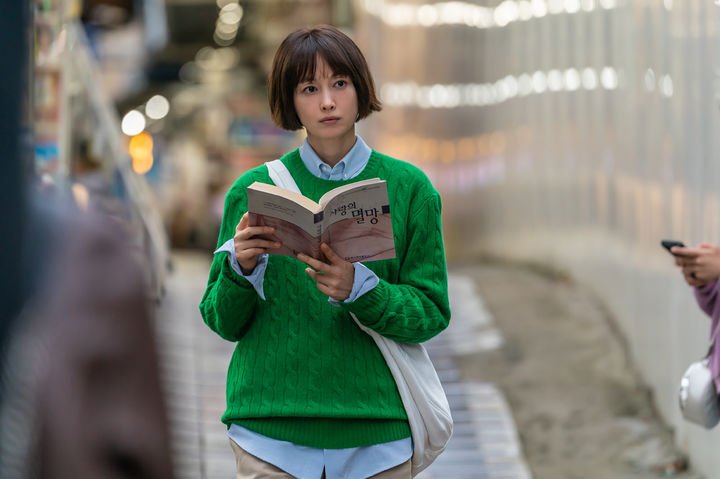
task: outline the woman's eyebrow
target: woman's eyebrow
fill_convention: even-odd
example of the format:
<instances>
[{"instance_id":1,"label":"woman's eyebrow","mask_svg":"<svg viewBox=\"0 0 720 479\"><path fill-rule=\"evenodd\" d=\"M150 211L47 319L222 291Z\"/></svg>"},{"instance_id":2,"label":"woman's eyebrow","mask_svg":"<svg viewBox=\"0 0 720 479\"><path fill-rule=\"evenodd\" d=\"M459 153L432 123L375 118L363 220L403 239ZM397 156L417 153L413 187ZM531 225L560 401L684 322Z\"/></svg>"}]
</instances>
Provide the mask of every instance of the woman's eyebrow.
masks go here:
<instances>
[{"instance_id":1,"label":"woman's eyebrow","mask_svg":"<svg viewBox=\"0 0 720 479\"><path fill-rule=\"evenodd\" d=\"M325 77L331 79L344 78L350 78L350 75L346 73L333 73L327 77ZM310 83L313 83L320 80L319 78L306 78L306 79L298 81L297 85L302 85Z\"/></svg>"}]
</instances>

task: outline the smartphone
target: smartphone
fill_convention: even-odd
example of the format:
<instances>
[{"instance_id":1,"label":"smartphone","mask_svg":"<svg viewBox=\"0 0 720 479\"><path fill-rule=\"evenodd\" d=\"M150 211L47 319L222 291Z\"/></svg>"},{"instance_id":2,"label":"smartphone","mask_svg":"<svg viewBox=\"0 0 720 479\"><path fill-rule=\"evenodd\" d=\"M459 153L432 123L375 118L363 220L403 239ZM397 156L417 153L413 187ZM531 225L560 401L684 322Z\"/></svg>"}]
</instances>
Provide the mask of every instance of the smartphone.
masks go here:
<instances>
[{"instance_id":1,"label":"smartphone","mask_svg":"<svg viewBox=\"0 0 720 479\"><path fill-rule=\"evenodd\" d=\"M685 247L685 245L683 242L674 240L663 240L662 239L661 244L669 253L674 254L670 251L672 247L678 246L681 247Z\"/></svg>"}]
</instances>

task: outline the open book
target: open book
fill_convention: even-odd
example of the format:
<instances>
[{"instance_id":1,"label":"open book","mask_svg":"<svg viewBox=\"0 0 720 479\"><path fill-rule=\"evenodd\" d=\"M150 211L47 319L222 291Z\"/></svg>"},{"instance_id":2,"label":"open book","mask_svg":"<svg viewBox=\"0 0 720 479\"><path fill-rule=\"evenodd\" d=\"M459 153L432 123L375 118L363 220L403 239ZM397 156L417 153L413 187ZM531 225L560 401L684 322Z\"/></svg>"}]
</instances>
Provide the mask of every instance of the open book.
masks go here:
<instances>
[{"instance_id":1,"label":"open book","mask_svg":"<svg viewBox=\"0 0 720 479\"><path fill-rule=\"evenodd\" d=\"M317 259L324 259L320 249L321 242L325 242L340 256L349 262L377 260L395 258L395 250L386 181L375 178L337 187L323 195L317 203L295 192L272 185L256 182L250 185L247 190L249 221L250 226L264 225L276 227L275 234L266 238L282 242L281 248L269 249L268 253L293 256L301 252Z\"/></svg>"}]
</instances>

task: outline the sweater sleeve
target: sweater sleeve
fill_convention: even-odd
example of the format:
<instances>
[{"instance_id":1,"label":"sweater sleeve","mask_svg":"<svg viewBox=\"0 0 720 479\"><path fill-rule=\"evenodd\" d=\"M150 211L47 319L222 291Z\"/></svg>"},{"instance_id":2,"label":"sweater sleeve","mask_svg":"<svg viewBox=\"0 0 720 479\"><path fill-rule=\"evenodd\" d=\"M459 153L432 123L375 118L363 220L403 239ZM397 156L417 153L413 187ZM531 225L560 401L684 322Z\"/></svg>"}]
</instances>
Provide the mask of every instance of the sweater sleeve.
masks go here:
<instances>
[{"instance_id":1,"label":"sweater sleeve","mask_svg":"<svg viewBox=\"0 0 720 479\"><path fill-rule=\"evenodd\" d=\"M446 328L450 319L450 311L447 289L447 274L441 224L441 202L438 194L434 193L412 209L407 222L408 232L407 237L408 245L405 255L401 258L400 269L397 284L393 284L381 278L377 286L351 303L341 303L341 307L355 314L361 323L382 335L398 342L417 343L426 341Z\"/></svg>"},{"instance_id":2,"label":"sweater sleeve","mask_svg":"<svg viewBox=\"0 0 720 479\"><path fill-rule=\"evenodd\" d=\"M209 275L207 287L199 306L200 311L204 321L211 329L224 339L231 341L238 341L243 335L247 326L251 320L258 300L258 295L250 282L232 269L226 254L219 254L214 256ZM236 226L247 209L244 188L237 182L226 196L224 211L218 242L218 247L234 236Z\"/></svg>"},{"instance_id":3,"label":"sweater sleeve","mask_svg":"<svg viewBox=\"0 0 720 479\"><path fill-rule=\"evenodd\" d=\"M720 316L720 312L715 312L717 302L718 290L720 280L718 280L699 288L695 288L694 291L695 297L698 305L707 315L712 317L716 316Z\"/></svg>"}]
</instances>

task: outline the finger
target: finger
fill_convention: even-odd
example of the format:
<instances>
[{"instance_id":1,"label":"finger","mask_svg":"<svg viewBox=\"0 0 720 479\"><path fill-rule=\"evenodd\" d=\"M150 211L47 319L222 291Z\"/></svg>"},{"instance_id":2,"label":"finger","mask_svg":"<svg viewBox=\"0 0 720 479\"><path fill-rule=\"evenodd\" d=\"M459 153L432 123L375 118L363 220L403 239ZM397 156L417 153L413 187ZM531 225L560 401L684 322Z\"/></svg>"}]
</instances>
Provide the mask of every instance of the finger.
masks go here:
<instances>
[{"instance_id":1,"label":"finger","mask_svg":"<svg viewBox=\"0 0 720 479\"><path fill-rule=\"evenodd\" d=\"M241 230L236 234L242 239L247 239L251 238L255 236L267 235L271 235L275 232L275 228L268 226L254 226L252 227L247 227Z\"/></svg>"},{"instance_id":2,"label":"finger","mask_svg":"<svg viewBox=\"0 0 720 479\"><path fill-rule=\"evenodd\" d=\"M681 256L682 257L678 257L682 267L685 268L690 267L696 265L697 258L693 257L689 257Z\"/></svg>"},{"instance_id":3,"label":"finger","mask_svg":"<svg viewBox=\"0 0 720 479\"><path fill-rule=\"evenodd\" d=\"M248 226L249 221L249 217L247 212L243 214L243 215L236 227L236 233L244 229Z\"/></svg>"},{"instance_id":4,"label":"finger","mask_svg":"<svg viewBox=\"0 0 720 479\"><path fill-rule=\"evenodd\" d=\"M334 290L335 291L339 291L346 288L342 288L342 283L341 279L335 276L331 272L330 274L319 271L312 270L312 268L307 268L306 270L316 282L321 284Z\"/></svg>"},{"instance_id":5,"label":"finger","mask_svg":"<svg viewBox=\"0 0 720 479\"><path fill-rule=\"evenodd\" d=\"M283 245L280 241L267 240L259 238L249 239L251 240L239 241L236 245L236 251L244 251L248 249L259 248L270 249L274 249L279 248Z\"/></svg>"},{"instance_id":6,"label":"finger","mask_svg":"<svg viewBox=\"0 0 720 479\"><path fill-rule=\"evenodd\" d=\"M306 264L315 270L325 272L329 271L330 267L328 264L302 253L298 253L297 259Z\"/></svg>"},{"instance_id":7,"label":"finger","mask_svg":"<svg viewBox=\"0 0 720 479\"><path fill-rule=\"evenodd\" d=\"M676 246L671 248L671 253L675 255L690 258L697 257L700 253L700 251L696 249Z\"/></svg>"},{"instance_id":8,"label":"finger","mask_svg":"<svg viewBox=\"0 0 720 479\"><path fill-rule=\"evenodd\" d=\"M346 261L336 253L334 251L330 246L325 243L321 243L320 247L322 252L331 264L336 264L340 262Z\"/></svg>"},{"instance_id":9,"label":"finger","mask_svg":"<svg viewBox=\"0 0 720 479\"><path fill-rule=\"evenodd\" d=\"M321 292L330 297L338 301L343 301L349 297L350 294L344 293L321 283L317 283L317 287Z\"/></svg>"},{"instance_id":10,"label":"finger","mask_svg":"<svg viewBox=\"0 0 720 479\"><path fill-rule=\"evenodd\" d=\"M305 272L314 280L319 283L320 282L321 282L324 275L320 272L308 267L309 268L305 268Z\"/></svg>"},{"instance_id":11,"label":"finger","mask_svg":"<svg viewBox=\"0 0 720 479\"><path fill-rule=\"evenodd\" d=\"M319 290L328 296L333 297L335 292L330 287L319 282L316 285L318 289Z\"/></svg>"}]
</instances>

